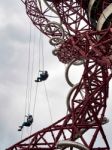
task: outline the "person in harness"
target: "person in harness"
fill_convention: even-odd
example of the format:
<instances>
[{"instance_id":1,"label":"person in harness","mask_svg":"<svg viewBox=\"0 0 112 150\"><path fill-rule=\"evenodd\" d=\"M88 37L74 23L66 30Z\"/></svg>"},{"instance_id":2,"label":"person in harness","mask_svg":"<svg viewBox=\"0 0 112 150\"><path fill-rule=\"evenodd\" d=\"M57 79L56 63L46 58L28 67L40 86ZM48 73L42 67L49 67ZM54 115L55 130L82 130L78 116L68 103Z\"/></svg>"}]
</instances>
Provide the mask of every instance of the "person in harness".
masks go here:
<instances>
[{"instance_id":1,"label":"person in harness","mask_svg":"<svg viewBox=\"0 0 112 150\"><path fill-rule=\"evenodd\" d=\"M18 131L21 131L22 130L24 126L29 127L30 127L33 122L33 118L32 115L27 115L29 116L25 116L27 117L27 121L26 122L22 122L24 123L20 126L19 127Z\"/></svg>"},{"instance_id":2,"label":"person in harness","mask_svg":"<svg viewBox=\"0 0 112 150\"><path fill-rule=\"evenodd\" d=\"M45 81L48 77L49 76L47 71L39 71L41 72L39 78L38 76L37 80L34 81L37 82Z\"/></svg>"}]
</instances>

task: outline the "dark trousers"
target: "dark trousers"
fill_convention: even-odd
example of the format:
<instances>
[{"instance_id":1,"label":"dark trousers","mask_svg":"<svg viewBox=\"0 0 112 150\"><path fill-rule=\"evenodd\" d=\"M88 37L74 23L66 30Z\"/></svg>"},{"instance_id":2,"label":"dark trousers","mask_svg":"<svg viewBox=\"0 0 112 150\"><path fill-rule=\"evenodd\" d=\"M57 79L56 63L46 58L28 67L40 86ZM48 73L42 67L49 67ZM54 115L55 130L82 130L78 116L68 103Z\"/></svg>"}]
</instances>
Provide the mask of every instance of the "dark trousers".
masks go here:
<instances>
[{"instance_id":1,"label":"dark trousers","mask_svg":"<svg viewBox=\"0 0 112 150\"><path fill-rule=\"evenodd\" d=\"M23 122L22 126L20 127L23 128L25 126L29 127L31 124L32 123L27 122Z\"/></svg>"}]
</instances>

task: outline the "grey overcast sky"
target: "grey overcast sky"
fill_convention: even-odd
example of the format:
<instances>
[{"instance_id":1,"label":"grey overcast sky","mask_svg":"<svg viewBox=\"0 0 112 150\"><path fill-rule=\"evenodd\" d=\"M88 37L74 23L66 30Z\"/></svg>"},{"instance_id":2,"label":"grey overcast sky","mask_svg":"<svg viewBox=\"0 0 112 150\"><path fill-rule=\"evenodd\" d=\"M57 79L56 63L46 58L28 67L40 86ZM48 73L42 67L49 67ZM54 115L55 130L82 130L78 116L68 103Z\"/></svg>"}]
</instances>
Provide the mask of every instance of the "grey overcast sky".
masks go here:
<instances>
[{"instance_id":1,"label":"grey overcast sky","mask_svg":"<svg viewBox=\"0 0 112 150\"><path fill-rule=\"evenodd\" d=\"M28 111L28 100L31 96L31 113L33 112L33 108L34 104L35 96L36 83L33 81L36 79L39 68L39 62L38 58L39 52L43 46L44 54L44 59L45 57L44 63L45 69L49 71L49 77L46 82L46 86L49 103L52 115L53 122L56 121L65 115L66 111L66 107L65 103L66 101L66 97L69 87L66 82L64 76L65 66L59 62L57 58L52 55L52 50L55 47L50 46L48 39L43 35L40 43L40 33L32 24L27 16L25 12L25 8L23 4L20 0L8 0L6 1L2 0L0 6L0 66L0 124L0 150L4 150L4 149L21 140L21 133L18 132L18 127L23 121L25 113L25 106ZM32 134L33 133L38 130L46 127L51 124L51 118L48 105L44 84L40 83L38 87L36 102L34 118L34 122L32 130ZM23 133L23 138L29 136L29 130L25 129ZM28 60L29 52L29 48L30 30L31 29L30 55L30 63ZM30 69L28 74L28 64L30 64ZM27 73L28 75L28 86L27 83ZM32 63L33 65L33 74L32 71ZM26 98L26 90L27 92L27 101ZM34 54L34 60L33 57L33 52Z\"/></svg>"},{"instance_id":2,"label":"grey overcast sky","mask_svg":"<svg viewBox=\"0 0 112 150\"><path fill-rule=\"evenodd\" d=\"M25 113L25 108L29 109L28 108L28 102L29 96L31 99L31 107L30 111L33 112L33 110L35 95L36 83L33 81L36 79L39 68L39 60L38 62L39 49L42 49L43 44L44 55L44 59L45 69L49 71L49 77L46 82L46 86L50 108L52 116L52 122L51 120L48 104L46 97L45 88L43 83L39 84L38 88L35 108L34 121L32 132L33 133L38 130L47 127L50 123L56 121L62 117L66 114L66 97L68 92L70 88L67 84L64 77L65 65L59 62L57 58L52 55L52 49L54 49L49 43L47 38L43 35L40 43L40 33L32 24L27 16L25 12L25 8L23 4L20 0L5 0L7 1L2 0L0 4L0 150L4 150L4 149L21 140L21 133L17 132L18 127L23 121ZM111 139L112 131L111 129L112 125L112 110L111 112L112 106L112 88L110 88L110 95L108 102L107 116L110 121L105 127L105 128L109 142L112 148L112 143ZM29 48L30 30L31 29L30 55L30 63L28 60L29 52ZM23 138L29 135L29 130L25 129L22 138ZM30 64L30 69L28 75L28 64ZM27 82L27 74L28 76L28 85ZM32 69L32 63L33 65L33 72ZM110 83L110 87L112 86Z\"/></svg>"}]
</instances>

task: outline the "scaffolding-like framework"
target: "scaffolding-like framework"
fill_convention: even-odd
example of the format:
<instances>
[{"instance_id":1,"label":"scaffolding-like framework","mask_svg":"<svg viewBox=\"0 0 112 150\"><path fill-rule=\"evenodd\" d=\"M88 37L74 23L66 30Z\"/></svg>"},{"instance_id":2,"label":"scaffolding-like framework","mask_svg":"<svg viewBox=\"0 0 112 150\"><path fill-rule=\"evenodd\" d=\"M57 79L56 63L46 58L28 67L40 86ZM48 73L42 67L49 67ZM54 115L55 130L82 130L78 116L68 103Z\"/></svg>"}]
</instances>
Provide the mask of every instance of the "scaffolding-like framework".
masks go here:
<instances>
[{"instance_id":1,"label":"scaffolding-like framework","mask_svg":"<svg viewBox=\"0 0 112 150\"><path fill-rule=\"evenodd\" d=\"M66 149L93 150L111 150L106 136L103 127L109 121L105 116L106 111L109 87L109 82L112 76L111 70L112 62L112 30L111 26L112 14L112 0L42 0L24 0L23 2L26 7L26 12L29 17L33 23L39 30L50 38L49 42L56 47L53 51L53 54L58 57L59 61L60 61L68 65L65 72L67 81L71 88L68 94L67 99L67 108L69 113L64 117L51 125L50 126L39 131L19 142L7 149L8 150L51 150ZM82 76L79 83L75 85L71 82L68 75L69 69L73 65L84 65L84 70ZM54 21L50 21L49 16L49 11L52 11L57 18L58 18L58 22ZM102 138L103 145L97 145L98 137ZM47 7L42 7L44 2Z\"/></svg>"}]
</instances>

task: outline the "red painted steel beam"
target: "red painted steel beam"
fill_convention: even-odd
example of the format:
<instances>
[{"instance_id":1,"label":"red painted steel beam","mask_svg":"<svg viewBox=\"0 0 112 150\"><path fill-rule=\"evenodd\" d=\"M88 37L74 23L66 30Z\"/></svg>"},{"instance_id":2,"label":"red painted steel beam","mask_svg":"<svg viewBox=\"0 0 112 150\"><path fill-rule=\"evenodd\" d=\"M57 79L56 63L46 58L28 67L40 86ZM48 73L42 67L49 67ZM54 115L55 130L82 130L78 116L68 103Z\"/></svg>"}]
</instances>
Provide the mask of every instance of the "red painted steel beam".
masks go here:
<instances>
[{"instance_id":1,"label":"red painted steel beam","mask_svg":"<svg viewBox=\"0 0 112 150\"><path fill-rule=\"evenodd\" d=\"M77 36L72 36L67 40L59 47L57 52L57 56L61 62L66 63L67 63L74 59L74 58L78 59L82 58L83 59L91 59L97 62L101 65L111 66L111 62L112 60L110 59L112 54L111 51L112 36L112 32L109 30L104 30L99 32L97 31L85 31L87 32L77 34ZM98 42L98 38L102 38L99 40Z\"/></svg>"},{"instance_id":2,"label":"red painted steel beam","mask_svg":"<svg viewBox=\"0 0 112 150\"><path fill-rule=\"evenodd\" d=\"M77 100L77 96L81 89L77 87L77 89L72 100L71 99L73 105L70 114L69 114L52 125L38 132L27 138L16 144L8 149L6 150L14 150L15 148L26 149L24 148L31 149L37 147L37 149L45 148L54 150L57 146L57 142L63 139L64 140L68 139L72 141L76 140L76 135L80 135L78 137L80 138L84 145L92 150L94 150L94 143L95 143L97 139L97 135L100 133L101 134L107 148L105 148L109 150L109 145L106 138L105 134L103 130L101 121L103 118L105 113L108 94L108 83L111 77L108 73L107 69L98 65L93 61L92 63L91 60L85 63L85 68L83 76L81 82L82 83L85 90L85 95L83 100L82 98L82 102L77 105L74 105L75 104ZM81 133L81 129L85 129L85 130L84 134L89 134L91 130L91 128L94 132L93 137L90 138L89 144L86 143L88 143ZM67 131L69 134L68 136L66 133ZM105 91L104 95L103 91ZM28 141L30 140L31 142Z\"/></svg>"}]
</instances>

